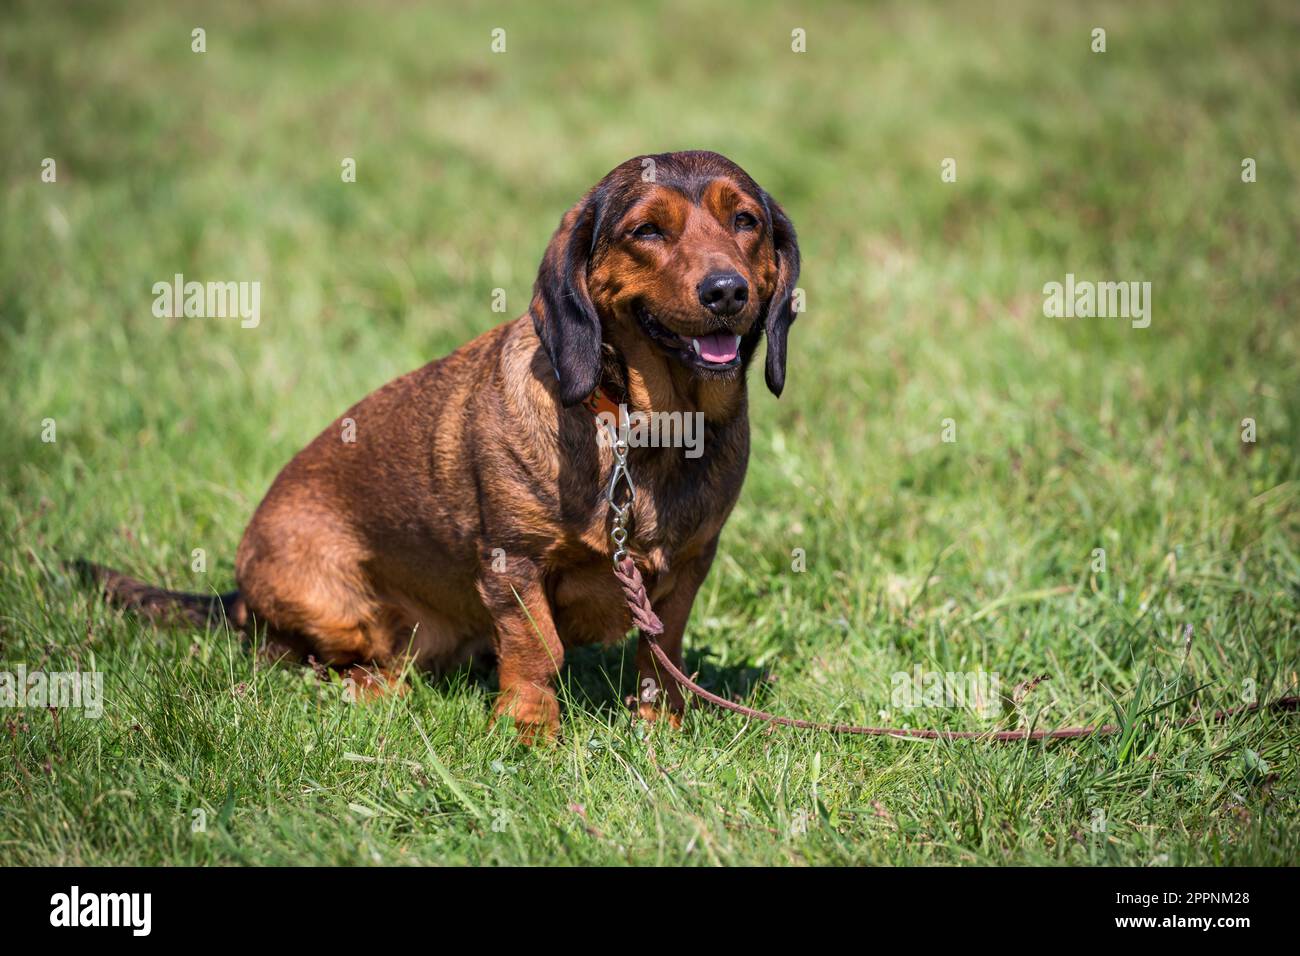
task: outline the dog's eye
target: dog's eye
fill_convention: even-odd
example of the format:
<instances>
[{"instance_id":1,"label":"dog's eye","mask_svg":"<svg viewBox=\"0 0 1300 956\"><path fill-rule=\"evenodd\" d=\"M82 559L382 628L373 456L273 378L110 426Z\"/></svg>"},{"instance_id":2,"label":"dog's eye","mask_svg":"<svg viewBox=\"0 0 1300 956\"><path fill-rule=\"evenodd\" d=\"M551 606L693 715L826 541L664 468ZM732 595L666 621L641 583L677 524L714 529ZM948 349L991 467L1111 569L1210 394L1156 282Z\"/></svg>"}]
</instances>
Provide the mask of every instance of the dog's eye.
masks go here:
<instances>
[{"instance_id":1,"label":"dog's eye","mask_svg":"<svg viewBox=\"0 0 1300 956\"><path fill-rule=\"evenodd\" d=\"M739 231L749 231L755 229L758 224L758 220L752 214L745 212L741 212L736 215L734 222L734 228Z\"/></svg>"},{"instance_id":2,"label":"dog's eye","mask_svg":"<svg viewBox=\"0 0 1300 956\"><path fill-rule=\"evenodd\" d=\"M662 233L656 224L649 222L644 222L635 227L631 232L632 237L643 239L650 238L662 238Z\"/></svg>"}]
</instances>

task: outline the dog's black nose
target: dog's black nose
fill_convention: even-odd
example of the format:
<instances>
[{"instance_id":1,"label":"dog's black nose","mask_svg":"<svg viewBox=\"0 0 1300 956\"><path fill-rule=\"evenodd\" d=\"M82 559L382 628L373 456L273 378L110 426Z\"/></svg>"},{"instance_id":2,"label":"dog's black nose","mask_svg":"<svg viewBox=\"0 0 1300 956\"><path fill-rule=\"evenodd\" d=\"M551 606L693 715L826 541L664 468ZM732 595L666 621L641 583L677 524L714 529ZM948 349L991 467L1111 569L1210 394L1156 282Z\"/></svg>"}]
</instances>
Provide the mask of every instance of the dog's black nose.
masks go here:
<instances>
[{"instance_id":1,"label":"dog's black nose","mask_svg":"<svg viewBox=\"0 0 1300 956\"><path fill-rule=\"evenodd\" d=\"M697 287L699 302L715 314L721 316L730 316L739 311L746 303L748 296L748 286L744 278L735 272L714 272L705 277Z\"/></svg>"}]
</instances>

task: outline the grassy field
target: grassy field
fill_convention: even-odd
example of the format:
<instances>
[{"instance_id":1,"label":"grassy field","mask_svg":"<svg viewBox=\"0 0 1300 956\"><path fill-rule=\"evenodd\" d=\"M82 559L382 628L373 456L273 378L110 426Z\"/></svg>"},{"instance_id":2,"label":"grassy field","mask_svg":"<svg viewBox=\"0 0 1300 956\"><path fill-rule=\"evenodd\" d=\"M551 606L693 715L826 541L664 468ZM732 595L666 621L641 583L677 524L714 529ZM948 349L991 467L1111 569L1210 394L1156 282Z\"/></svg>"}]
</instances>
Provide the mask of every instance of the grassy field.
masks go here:
<instances>
[{"instance_id":1,"label":"grassy field","mask_svg":"<svg viewBox=\"0 0 1300 956\"><path fill-rule=\"evenodd\" d=\"M12 864L1284 864L1300 859L1300 721L1265 713L1174 729L1177 718L1297 691L1300 668L1300 326L1297 300L1300 15L1289 3L924 4L757 6L743 17L684 0L613 11L518 2L442 9L412 4L5 4L0 87L0 669L103 672L104 713L0 709L0 861ZM159 632L104 608L59 569L80 554L177 588L228 590L240 532L279 467L355 399L524 309L544 245L564 209L609 168L633 154L711 148L734 158L782 202L801 232L807 310L793 329L787 391L777 402L753 376L751 472L688 630L687 661L709 687L774 711L819 719L972 729L1120 720L1122 737L1019 746L836 737L764 728L696 711L680 733L632 724L620 702L635 687L631 646L574 652L564 672L562 744L531 751L488 723L495 678L473 672L416 684L407 697L359 707L306 671L260 665L228 632ZM154 318L151 286L173 277L261 282L261 321ZM989 719L963 704L903 710L891 675L919 671L997 675L1003 696L1035 676L1049 676ZM1043 285L1066 277L1152 283L1151 320L1045 317ZM493 289L506 290L508 315L491 311ZM1092 28L1106 28L1106 52L1092 53ZM191 52L193 28L206 29L206 53ZM356 159L356 183L341 182L343 158Z\"/></svg>"}]
</instances>

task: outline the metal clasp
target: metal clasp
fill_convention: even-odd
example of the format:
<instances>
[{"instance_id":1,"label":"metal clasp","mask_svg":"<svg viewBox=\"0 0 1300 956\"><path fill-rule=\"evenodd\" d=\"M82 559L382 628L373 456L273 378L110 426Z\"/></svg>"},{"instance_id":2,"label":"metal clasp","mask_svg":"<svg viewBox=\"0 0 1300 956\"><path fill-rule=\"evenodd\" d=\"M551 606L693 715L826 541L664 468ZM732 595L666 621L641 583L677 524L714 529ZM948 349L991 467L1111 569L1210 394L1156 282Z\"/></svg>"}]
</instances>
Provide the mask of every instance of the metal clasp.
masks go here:
<instances>
[{"instance_id":1,"label":"metal clasp","mask_svg":"<svg viewBox=\"0 0 1300 956\"><path fill-rule=\"evenodd\" d=\"M610 437L615 463L606 491L605 498L608 507L613 514L612 526L610 536L613 547L613 564L617 567L627 554L625 545L628 538L627 523L630 516L632 506L636 499L636 490L627 465L628 446L627 441L616 433L612 426L606 425ZM621 482L627 489L627 500L621 507L617 502Z\"/></svg>"}]
</instances>

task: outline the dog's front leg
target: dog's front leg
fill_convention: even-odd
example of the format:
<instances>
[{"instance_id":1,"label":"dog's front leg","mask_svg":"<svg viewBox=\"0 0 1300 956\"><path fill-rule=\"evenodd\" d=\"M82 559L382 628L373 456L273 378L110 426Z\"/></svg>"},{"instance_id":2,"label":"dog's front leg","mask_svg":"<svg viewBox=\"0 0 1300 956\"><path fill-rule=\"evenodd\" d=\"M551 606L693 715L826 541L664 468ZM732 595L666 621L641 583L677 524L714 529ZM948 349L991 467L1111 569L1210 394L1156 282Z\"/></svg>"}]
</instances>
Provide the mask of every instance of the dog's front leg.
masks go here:
<instances>
[{"instance_id":1,"label":"dog's front leg","mask_svg":"<svg viewBox=\"0 0 1300 956\"><path fill-rule=\"evenodd\" d=\"M502 716L511 716L523 743L531 743L553 740L559 731L559 707L553 681L563 662L563 647L558 637L540 575L531 562L516 560L499 572L486 568L480 581L479 590L494 619L500 693L492 721Z\"/></svg>"},{"instance_id":2,"label":"dog's front leg","mask_svg":"<svg viewBox=\"0 0 1300 956\"><path fill-rule=\"evenodd\" d=\"M664 628L663 634L656 639L674 665L684 672L682 646L685 628L697 593L710 568L716 546L716 538L703 555L678 569L673 589L652 605ZM637 714L650 721L665 719L675 728L680 727L685 706L683 691L674 679L660 667L651 650L646 636L639 633L636 657L638 672Z\"/></svg>"}]
</instances>

